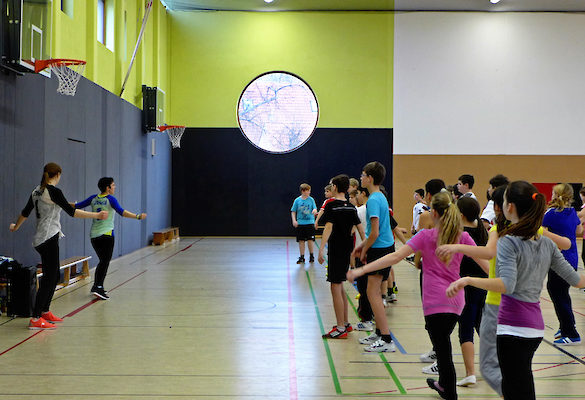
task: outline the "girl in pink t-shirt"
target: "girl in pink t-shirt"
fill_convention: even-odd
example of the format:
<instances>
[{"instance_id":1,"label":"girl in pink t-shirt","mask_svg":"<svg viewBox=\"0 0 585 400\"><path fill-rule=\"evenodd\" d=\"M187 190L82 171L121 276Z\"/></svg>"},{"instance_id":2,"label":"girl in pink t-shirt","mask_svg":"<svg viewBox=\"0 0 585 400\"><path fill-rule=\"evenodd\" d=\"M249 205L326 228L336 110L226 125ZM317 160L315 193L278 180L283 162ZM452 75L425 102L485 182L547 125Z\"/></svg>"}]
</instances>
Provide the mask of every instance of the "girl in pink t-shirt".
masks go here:
<instances>
[{"instance_id":1,"label":"girl in pink t-shirt","mask_svg":"<svg viewBox=\"0 0 585 400\"><path fill-rule=\"evenodd\" d=\"M439 259L435 253L437 247L444 244L463 244L476 245L468 233L463 232L460 211L452 201L448 192L442 191L433 196L431 203L431 215L435 224L434 229L426 229L419 232L403 246L395 252L362 267L348 271L347 278L351 281L366 273L382 269L396 264L410 254L421 251L424 261L423 288L423 311L425 318L425 326L437 355L437 361L439 372L439 382L432 379L427 379L428 386L438 392L443 399L457 399L455 369L452 358L452 350L450 336L457 322L465 303L463 292L452 298L448 298L445 292L451 283L459 279L460 265L463 254L450 254L447 259ZM474 259L486 272L489 268L487 260Z\"/></svg>"}]
</instances>

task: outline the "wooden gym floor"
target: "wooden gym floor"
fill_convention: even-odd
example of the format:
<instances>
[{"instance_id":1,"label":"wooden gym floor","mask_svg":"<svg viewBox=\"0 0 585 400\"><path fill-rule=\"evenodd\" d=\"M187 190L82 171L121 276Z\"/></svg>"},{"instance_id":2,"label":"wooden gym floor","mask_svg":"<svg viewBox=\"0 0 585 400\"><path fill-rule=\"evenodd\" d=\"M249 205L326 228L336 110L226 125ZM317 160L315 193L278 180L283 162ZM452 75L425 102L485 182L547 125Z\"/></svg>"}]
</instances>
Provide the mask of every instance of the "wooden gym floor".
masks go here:
<instances>
[{"instance_id":1,"label":"wooden gym floor","mask_svg":"<svg viewBox=\"0 0 585 400\"><path fill-rule=\"evenodd\" d=\"M333 398L356 399L387 397L418 399L439 398L426 387L418 355L431 349L423 325L417 271L405 260L397 266L398 302L387 308L391 329L400 350L395 353L366 354L356 340L365 333L353 331L347 340L327 341L320 337L334 322L330 292L325 279L325 268L316 263L297 266L298 247L293 238L183 238L180 242L142 249L113 261L105 284L112 298L108 301L96 301L89 295L90 279L56 292L51 311L65 319L55 331L28 331L26 318L0 317L0 399L329 399ZM548 332L533 361L538 399L585 399L585 349L583 345L556 349L550 342L557 325L552 305L545 290L541 301ZM458 389L460 397L471 399L496 399L495 393L481 379L475 387ZM572 296L578 330L585 335L585 293L573 289ZM454 333L454 358L459 379L464 373L458 341ZM352 306L356 304L354 287L347 283L346 290ZM358 321L354 311L350 308L350 321Z\"/></svg>"}]
</instances>

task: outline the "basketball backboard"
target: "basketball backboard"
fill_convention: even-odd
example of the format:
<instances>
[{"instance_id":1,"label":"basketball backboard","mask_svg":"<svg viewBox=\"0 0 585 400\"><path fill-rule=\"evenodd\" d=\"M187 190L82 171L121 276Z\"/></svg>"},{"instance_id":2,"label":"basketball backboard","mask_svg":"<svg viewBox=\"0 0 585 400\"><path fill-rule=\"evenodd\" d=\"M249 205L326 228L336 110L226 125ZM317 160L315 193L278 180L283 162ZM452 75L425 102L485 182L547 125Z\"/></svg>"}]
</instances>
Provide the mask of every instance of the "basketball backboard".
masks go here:
<instances>
[{"instance_id":1,"label":"basketball backboard","mask_svg":"<svg viewBox=\"0 0 585 400\"><path fill-rule=\"evenodd\" d=\"M2 50L2 63L14 70L25 72L34 72L34 64L35 60L51 58L52 1L53 0L0 0L2 5L2 21L1 25L5 46ZM50 70L44 70L43 75L50 75Z\"/></svg>"}]
</instances>

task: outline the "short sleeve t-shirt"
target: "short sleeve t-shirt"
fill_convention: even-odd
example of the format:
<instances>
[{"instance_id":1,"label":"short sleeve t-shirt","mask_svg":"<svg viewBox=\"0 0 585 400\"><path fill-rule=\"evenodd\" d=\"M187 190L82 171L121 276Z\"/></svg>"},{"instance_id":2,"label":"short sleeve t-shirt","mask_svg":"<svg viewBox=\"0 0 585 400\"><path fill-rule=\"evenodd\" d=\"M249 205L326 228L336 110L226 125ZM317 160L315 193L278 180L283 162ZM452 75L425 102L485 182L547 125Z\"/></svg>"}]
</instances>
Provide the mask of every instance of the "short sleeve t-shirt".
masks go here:
<instances>
[{"instance_id":1,"label":"short sleeve t-shirt","mask_svg":"<svg viewBox=\"0 0 585 400\"><path fill-rule=\"evenodd\" d=\"M360 221L355 207L348 201L336 199L327 203L323 214L320 221L333 224L331 235L328 242L330 246L336 245L348 246L350 250L353 246L352 230L354 226L360 224Z\"/></svg>"},{"instance_id":2,"label":"short sleeve t-shirt","mask_svg":"<svg viewBox=\"0 0 585 400\"><path fill-rule=\"evenodd\" d=\"M572 265L575 270L578 266L578 252L576 242L576 229L581 223L581 222L574 208L570 207L559 211L557 208L551 208L545 213L542 225L547 228L551 232L570 239L571 243L571 247L567 250L562 250L561 252L567 261Z\"/></svg>"},{"instance_id":3,"label":"short sleeve t-shirt","mask_svg":"<svg viewBox=\"0 0 585 400\"><path fill-rule=\"evenodd\" d=\"M313 198L309 196L304 200L301 195L295 199L292 207L290 212L296 212L296 218L299 225L305 225L314 224L315 220L314 216L311 212L316 209L316 204Z\"/></svg>"},{"instance_id":4,"label":"short sleeve t-shirt","mask_svg":"<svg viewBox=\"0 0 585 400\"><path fill-rule=\"evenodd\" d=\"M406 243L416 252L421 251L424 262L422 293L423 312L425 316L440 313L450 313L460 315L465 304L465 298L464 291L460 291L455 297L449 299L446 295L446 290L451 283L459 279L460 269L460 265L463 255L460 253L454 253L447 267L436 255L435 251L437 247L438 230L435 228L431 229L425 229L419 232ZM471 237L467 232L462 232L458 244L475 245L475 243Z\"/></svg>"},{"instance_id":5,"label":"short sleeve t-shirt","mask_svg":"<svg viewBox=\"0 0 585 400\"><path fill-rule=\"evenodd\" d=\"M370 195L366 204L366 215L367 221L366 232L366 236L369 236L371 232L371 218L378 218L379 222L379 236L371 247L374 248L386 248L391 246L394 244L394 240L390 226L390 219L389 206L386 197L380 192L375 192Z\"/></svg>"}]
</instances>

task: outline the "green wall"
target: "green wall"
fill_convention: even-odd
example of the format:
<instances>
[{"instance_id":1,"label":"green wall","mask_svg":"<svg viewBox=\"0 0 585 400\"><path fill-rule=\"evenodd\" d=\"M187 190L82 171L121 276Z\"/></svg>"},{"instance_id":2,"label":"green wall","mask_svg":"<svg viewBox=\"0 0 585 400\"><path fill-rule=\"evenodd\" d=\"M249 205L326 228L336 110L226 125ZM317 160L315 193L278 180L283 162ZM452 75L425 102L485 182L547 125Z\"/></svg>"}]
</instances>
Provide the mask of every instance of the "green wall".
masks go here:
<instances>
[{"instance_id":1,"label":"green wall","mask_svg":"<svg viewBox=\"0 0 585 400\"><path fill-rule=\"evenodd\" d=\"M82 59L87 61L84 76L107 90L119 95L141 27L145 0L106 0L107 15L113 20L114 34L114 43L108 47L97 41L97 0L73 0L73 12L71 16L61 11L61 0L53 0L52 58L65 58ZM169 90L168 68L169 42L169 14L159 1L155 0L153 6L139 51L123 95L124 99L141 108L142 104L141 84L160 87L164 92Z\"/></svg>"},{"instance_id":2,"label":"green wall","mask_svg":"<svg viewBox=\"0 0 585 400\"><path fill-rule=\"evenodd\" d=\"M387 12L285 12L278 13L229 12L171 12L170 47L170 96L172 107L169 111L171 123L197 127L237 127L236 109L239 96L247 84L258 75L269 70L285 70L299 75L314 89L320 106L320 127L391 128L393 120L393 52L394 14Z\"/></svg>"}]
</instances>

